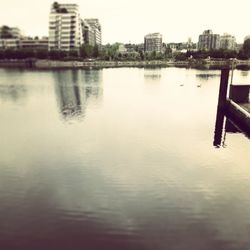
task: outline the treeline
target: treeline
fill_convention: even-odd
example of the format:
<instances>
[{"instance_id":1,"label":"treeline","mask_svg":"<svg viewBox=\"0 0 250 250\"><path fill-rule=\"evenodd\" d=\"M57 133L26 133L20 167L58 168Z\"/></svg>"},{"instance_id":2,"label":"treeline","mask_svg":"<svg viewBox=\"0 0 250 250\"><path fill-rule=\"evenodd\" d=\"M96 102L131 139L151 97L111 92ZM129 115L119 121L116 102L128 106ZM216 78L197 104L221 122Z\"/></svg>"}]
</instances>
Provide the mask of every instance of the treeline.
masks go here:
<instances>
[{"instance_id":1,"label":"treeline","mask_svg":"<svg viewBox=\"0 0 250 250\"><path fill-rule=\"evenodd\" d=\"M98 58L100 54L98 46L83 45L80 51L75 50L69 51L63 51L53 50L49 51L46 49L33 49L29 48L11 49L4 49L0 50L0 59L31 59L29 58L37 59L41 59L62 60L71 60L91 58Z\"/></svg>"},{"instance_id":2,"label":"treeline","mask_svg":"<svg viewBox=\"0 0 250 250\"><path fill-rule=\"evenodd\" d=\"M42 50L44 49L39 50L27 49L6 49L4 50L0 50L0 59L31 59L29 58L45 59L49 58L49 54L48 50Z\"/></svg>"},{"instance_id":3,"label":"treeline","mask_svg":"<svg viewBox=\"0 0 250 250\"><path fill-rule=\"evenodd\" d=\"M232 50L227 50L219 49L219 50L201 51L195 51L197 52L188 51L185 56L189 58L190 56L196 59L204 59L209 57L214 58L222 58L224 59L235 58L239 55L238 54L236 51Z\"/></svg>"},{"instance_id":4,"label":"treeline","mask_svg":"<svg viewBox=\"0 0 250 250\"><path fill-rule=\"evenodd\" d=\"M238 52L234 50L227 50L223 49L206 51L188 51L185 53L178 53L174 56L175 60L186 60L191 58L198 59L204 59L208 58L223 59L236 58L241 60L245 60L250 59L250 39L249 39L244 42L243 46L239 52Z\"/></svg>"},{"instance_id":5,"label":"treeline","mask_svg":"<svg viewBox=\"0 0 250 250\"><path fill-rule=\"evenodd\" d=\"M0 50L0 60L3 59L39 59L62 60L74 60L95 59L109 61L127 61L150 60L162 60L167 59L172 57L171 50L172 49L168 49L164 43L164 47L165 45L164 53L158 53L154 51L153 52L145 53L143 51L138 45L133 45L133 52L119 53L119 43L115 43L113 44L108 44L101 47L97 46L93 46L86 44L81 47L79 51L61 51L55 50L49 51L46 49L30 49L26 48L18 49L10 49Z\"/></svg>"},{"instance_id":6,"label":"treeline","mask_svg":"<svg viewBox=\"0 0 250 250\"><path fill-rule=\"evenodd\" d=\"M152 52L146 53L138 46L134 45L132 52L127 52L123 53L119 52L119 43L111 44L101 47L97 46L83 45L79 51L49 51L46 49L10 49L0 50L0 59L39 59L62 60L83 60L88 58L109 61L129 61L152 60L164 60L173 59L177 61L183 61L193 59L200 59L213 58L224 59L235 58L243 60L250 59L250 39L245 41L243 46L241 50L237 52L233 50L227 50L219 49L221 50L199 51L187 51L186 53L182 53L174 52L164 44L163 48L164 48L163 53Z\"/></svg>"}]
</instances>

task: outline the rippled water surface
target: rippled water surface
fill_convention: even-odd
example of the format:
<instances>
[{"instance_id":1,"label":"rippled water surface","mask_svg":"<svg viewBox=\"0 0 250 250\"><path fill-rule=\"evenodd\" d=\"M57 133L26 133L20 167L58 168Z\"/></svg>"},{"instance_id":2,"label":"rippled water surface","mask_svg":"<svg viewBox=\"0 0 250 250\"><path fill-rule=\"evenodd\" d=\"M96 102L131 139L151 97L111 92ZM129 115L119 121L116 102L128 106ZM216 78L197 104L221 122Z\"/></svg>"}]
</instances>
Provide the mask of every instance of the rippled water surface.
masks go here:
<instances>
[{"instance_id":1,"label":"rippled water surface","mask_svg":"<svg viewBox=\"0 0 250 250\"><path fill-rule=\"evenodd\" d=\"M150 69L120 68L118 69L38 71L0 69L0 249L7 250L72 250L76 249L97 250L103 249L112 250L173 250L250 249L250 141L244 134L224 131L221 146L217 148L213 146L218 91L221 71L174 68ZM235 71L234 80L240 83L250 82L248 71Z\"/></svg>"}]
</instances>

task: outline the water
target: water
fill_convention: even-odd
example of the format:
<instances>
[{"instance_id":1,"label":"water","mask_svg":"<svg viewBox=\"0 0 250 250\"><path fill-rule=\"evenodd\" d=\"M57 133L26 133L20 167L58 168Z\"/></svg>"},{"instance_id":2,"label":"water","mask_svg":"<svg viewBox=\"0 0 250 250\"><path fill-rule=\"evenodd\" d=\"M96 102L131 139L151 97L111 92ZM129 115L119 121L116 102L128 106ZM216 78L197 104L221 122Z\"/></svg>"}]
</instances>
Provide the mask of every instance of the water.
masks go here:
<instances>
[{"instance_id":1,"label":"water","mask_svg":"<svg viewBox=\"0 0 250 250\"><path fill-rule=\"evenodd\" d=\"M102 249L115 250L143 250L232 249L250 249L250 142L243 133L224 133L222 146L214 147L214 134L220 71L176 68L149 69L119 68L120 69L39 71L0 69L0 244L0 250L56 250L77 249L98 250ZM249 82L249 71L234 71L234 81L241 83Z\"/></svg>"}]
</instances>

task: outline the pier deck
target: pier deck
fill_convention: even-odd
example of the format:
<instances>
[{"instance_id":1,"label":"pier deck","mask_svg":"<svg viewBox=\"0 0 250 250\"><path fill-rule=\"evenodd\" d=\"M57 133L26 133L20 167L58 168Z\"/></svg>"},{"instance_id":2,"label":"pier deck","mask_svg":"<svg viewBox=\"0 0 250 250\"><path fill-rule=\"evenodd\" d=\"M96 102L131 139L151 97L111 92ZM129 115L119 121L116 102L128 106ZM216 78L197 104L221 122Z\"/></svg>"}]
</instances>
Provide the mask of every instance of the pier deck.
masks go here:
<instances>
[{"instance_id":1,"label":"pier deck","mask_svg":"<svg viewBox=\"0 0 250 250\"><path fill-rule=\"evenodd\" d=\"M239 105L244 109L249 113L250 113L250 103L244 103Z\"/></svg>"}]
</instances>

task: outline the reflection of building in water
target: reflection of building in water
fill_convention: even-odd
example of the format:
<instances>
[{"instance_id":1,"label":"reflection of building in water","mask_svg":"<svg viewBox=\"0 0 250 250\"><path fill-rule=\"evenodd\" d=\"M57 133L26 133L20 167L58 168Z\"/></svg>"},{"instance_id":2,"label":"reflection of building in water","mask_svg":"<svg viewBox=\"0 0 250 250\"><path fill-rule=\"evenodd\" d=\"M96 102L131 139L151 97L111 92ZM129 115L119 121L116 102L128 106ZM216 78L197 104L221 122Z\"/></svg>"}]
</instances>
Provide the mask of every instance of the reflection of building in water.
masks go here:
<instances>
[{"instance_id":1,"label":"reflection of building in water","mask_svg":"<svg viewBox=\"0 0 250 250\"><path fill-rule=\"evenodd\" d=\"M200 78L198 79L203 80L205 81L212 78L220 77L220 74L214 74L202 73L200 74L196 74L196 78Z\"/></svg>"},{"instance_id":2,"label":"reflection of building in water","mask_svg":"<svg viewBox=\"0 0 250 250\"><path fill-rule=\"evenodd\" d=\"M58 105L60 110L60 112L65 119L69 119L77 117L84 117L88 99L94 98L97 99L99 98L100 94L102 94L101 86L102 79L100 78L101 70L93 70L89 71L77 70L73 70L71 71L58 71L54 74L56 74L56 78L55 85Z\"/></svg>"},{"instance_id":3,"label":"reflection of building in water","mask_svg":"<svg viewBox=\"0 0 250 250\"><path fill-rule=\"evenodd\" d=\"M249 70L241 70L241 76L246 77L249 75Z\"/></svg>"},{"instance_id":4,"label":"reflection of building in water","mask_svg":"<svg viewBox=\"0 0 250 250\"><path fill-rule=\"evenodd\" d=\"M103 71L99 70L86 70L82 73L84 73L85 87L85 93L87 98L93 97L94 98L99 98L102 93L102 89L100 86L100 84L102 81L100 73L101 72Z\"/></svg>"},{"instance_id":5,"label":"reflection of building in water","mask_svg":"<svg viewBox=\"0 0 250 250\"><path fill-rule=\"evenodd\" d=\"M145 68L144 71L144 77L145 79L149 79L156 80L161 78L161 69L159 68Z\"/></svg>"},{"instance_id":6,"label":"reflection of building in water","mask_svg":"<svg viewBox=\"0 0 250 250\"><path fill-rule=\"evenodd\" d=\"M11 101L16 102L22 100L26 98L27 92L26 86L18 84L4 85L1 84L0 87L0 100L7 101Z\"/></svg>"}]
</instances>

